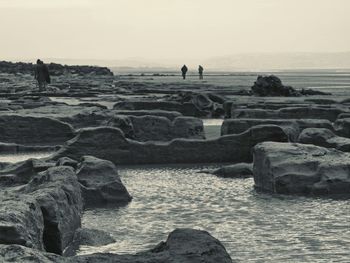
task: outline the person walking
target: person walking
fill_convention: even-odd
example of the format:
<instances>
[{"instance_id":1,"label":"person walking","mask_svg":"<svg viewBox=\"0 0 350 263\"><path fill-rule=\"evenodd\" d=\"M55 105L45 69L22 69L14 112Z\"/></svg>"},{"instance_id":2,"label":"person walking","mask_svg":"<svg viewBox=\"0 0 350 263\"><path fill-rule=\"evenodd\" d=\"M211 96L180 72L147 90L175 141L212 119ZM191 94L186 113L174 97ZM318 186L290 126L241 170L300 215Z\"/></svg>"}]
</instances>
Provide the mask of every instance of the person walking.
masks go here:
<instances>
[{"instance_id":1,"label":"person walking","mask_svg":"<svg viewBox=\"0 0 350 263\"><path fill-rule=\"evenodd\" d=\"M203 73L204 69L200 64L198 68L199 75L199 79L202 80L203 78Z\"/></svg>"},{"instance_id":2,"label":"person walking","mask_svg":"<svg viewBox=\"0 0 350 263\"><path fill-rule=\"evenodd\" d=\"M44 64L44 62L39 59L38 59L35 66L35 76L34 76L38 83L39 91L41 92L46 90L46 85L51 82L48 68L46 64Z\"/></svg>"},{"instance_id":3,"label":"person walking","mask_svg":"<svg viewBox=\"0 0 350 263\"><path fill-rule=\"evenodd\" d=\"M186 79L186 76L188 69L186 65L183 65L183 67L181 69L183 79Z\"/></svg>"}]
</instances>

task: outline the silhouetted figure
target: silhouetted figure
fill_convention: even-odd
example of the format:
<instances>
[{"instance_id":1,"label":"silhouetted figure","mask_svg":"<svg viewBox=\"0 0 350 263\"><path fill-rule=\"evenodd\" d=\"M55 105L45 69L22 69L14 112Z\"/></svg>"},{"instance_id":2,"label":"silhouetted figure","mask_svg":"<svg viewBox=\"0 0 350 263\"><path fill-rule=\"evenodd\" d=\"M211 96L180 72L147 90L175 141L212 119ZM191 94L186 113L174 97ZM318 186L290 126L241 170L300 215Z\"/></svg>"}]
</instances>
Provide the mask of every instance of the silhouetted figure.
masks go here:
<instances>
[{"instance_id":1,"label":"silhouetted figure","mask_svg":"<svg viewBox=\"0 0 350 263\"><path fill-rule=\"evenodd\" d=\"M199 75L199 79L202 80L203 78L203 71L204 69L200 64L198 68Z\"/></svg>"},{"instance_id":2,"label":"silhouetted figure","mask_svg":"<svg viewBox=\"0 0 350 263\"><path fill-rule=\"evenodd\" d=\"M46 89L46 85L51 82L50 79L49 71L47 65L43 63L44 62L39 59L38 58L35 68L35 79L36 79L38 83L39 91L45 91Z\"/></svg>"},{"instance_id":3,"label":"silhouetted figure","mask_svg":"<svg viewBox=\"0 0 350 263\"><path fill-rule=\"evenodd\" d=\"M186 79L186 76L188 69L186 65L183 65L183 67L181 69L183 79Z\"/></svg>"}]
</instances>

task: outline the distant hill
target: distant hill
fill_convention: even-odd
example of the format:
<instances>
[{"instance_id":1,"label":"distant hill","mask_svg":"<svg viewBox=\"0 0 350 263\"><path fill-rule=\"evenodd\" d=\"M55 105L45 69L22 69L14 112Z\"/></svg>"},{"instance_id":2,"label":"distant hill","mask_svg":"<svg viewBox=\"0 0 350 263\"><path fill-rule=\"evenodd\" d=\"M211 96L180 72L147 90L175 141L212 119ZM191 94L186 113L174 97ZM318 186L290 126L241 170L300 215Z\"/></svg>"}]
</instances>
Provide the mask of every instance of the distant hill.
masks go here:
<instances>
[{"instance_id":1,"label":"distant hill","mask_svg":"<svg viewBox=\"0 0 350 263\"><path fill-rule=\"evenodd\" d=\"M42 58L47 63L51 62L72 65L90 65L105 66L110 68L115 72L119 72L123 73L130 72L178 72L180 67L185 63L189 66L190 70L196 70L199 64L203 65L205 70L218 71L254 71L285 70L309 70L332 69L350 69L350 52L318 53L313 53L302 52L298 53L262 53L240 54L197 59L193 58L161 59L134 58L126 59L73 59L51 58ZM19 60L24 61L34 61L37 59L27 60Z\"/></svg>"}]
</instances>

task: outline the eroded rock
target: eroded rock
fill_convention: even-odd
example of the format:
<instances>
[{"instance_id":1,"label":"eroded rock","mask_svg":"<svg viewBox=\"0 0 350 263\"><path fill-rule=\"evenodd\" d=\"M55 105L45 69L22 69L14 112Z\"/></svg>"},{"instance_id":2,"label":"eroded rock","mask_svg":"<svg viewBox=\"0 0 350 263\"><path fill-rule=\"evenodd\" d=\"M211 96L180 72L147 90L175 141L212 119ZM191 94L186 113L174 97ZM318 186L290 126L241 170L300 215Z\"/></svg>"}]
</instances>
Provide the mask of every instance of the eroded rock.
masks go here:
<instances>
[{"instance_id":1,"label":"eroded rock","mask_svg":"<svg viewBox=\"0 0 350 263\"><path fill-rule=\"evenodd\" d=\"M260 190L273 193L286 194L315 195L339 195L350 196L350 154L333 149L329 149L312 145L269 142L264 142L254 146L254 165L253 169L254 175L255 187Z\"/></svg>"}]
</instances>

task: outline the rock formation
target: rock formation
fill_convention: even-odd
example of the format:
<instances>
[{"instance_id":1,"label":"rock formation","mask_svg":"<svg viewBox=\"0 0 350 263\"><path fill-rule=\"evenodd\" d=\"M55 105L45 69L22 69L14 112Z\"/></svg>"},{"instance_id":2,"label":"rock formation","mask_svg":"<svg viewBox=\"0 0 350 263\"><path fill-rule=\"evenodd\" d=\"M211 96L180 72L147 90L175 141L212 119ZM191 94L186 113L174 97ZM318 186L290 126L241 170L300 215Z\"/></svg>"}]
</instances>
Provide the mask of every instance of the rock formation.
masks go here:
<instances>
[{"instance_id":1,"label":"rock formation","mask_svg":"<svg viewBox=\"0 0 350 263\"><path fill-rule=\"evenodd\" d=\"M350 196L350 154L333 149L329 149L312 145L269 142L265 142L255 146L254 151L254 165L253 169L255 185L257 189L273 193L284 194L315 195L339 195Z\"/></svg>"},{"instance_id":2,"label":"rock formation","mask_svg":"<svg viewBox=\"0 0 350 263\"><path fill-rule=\"evenodd\" d=\"M66 141L74 137L75 133L73 128L68 124L51 118L43 117L24 116L12 114L6 115L0 115L0 142L4 142L21 144L32 145L61 145Z\"/></svg>"},{"instance_id":3,"label":"rock formation","mask_svg":"<svg viewBox=\"0 0 350 263\"><path fill-rule=\"evenodd\" d=\"M121 181L118 175L117 169L113 163L109 161L100 159L90 156L84 156L81 161L78 165L76 173L78 178L78 180L81 185L82 193L84 200L86 206L93 206L110 203L111 204L120 204L127 203L131 201L131 197L126 188Z\"/></svg>"},{"instance_id":4,"label":"rock formation","mask_svg":"<svg viewBox=\"0 0 350 263\"><path fill-rule=\"evenodd\" d=\"M223 136L217 139L210 140L176 139L166 143L160 142L146 142L144 143L126 139L121 130L115 128L105 127L81 129L78 133L76 137L66 143L52 158L57 159L61 157L69 157L78 161L83 155L91 155L103 159L109 160L117 164L153 164L176 163L197 163L220 162L250 162L252 159L251 150L254 145L260 142L267 141L288 141L288 137L282 129L275 125L261 125L252 128L245 132L238 135L231 135Z\"/></svg>"},{"instance_id":5,"label":"rock formation","mask_svg":"<svg viewBox=\"0 0 350 263\"><path fill-rule=\"evenodd\" d=\"M333 148L346 152L350 152L350 138L346 138L335 135L331 130L323 128L310 128L303 130L298 139L298 142L306 144L311 144L323 147L329 148Z\"/></svg>"},{"instance_id":6,"label":"rock formation","mask_svg":"<svg viewBox=\"0 0 350 263\"><path fill-rule=\"evenodd\" d=\"M273 75L269 75L271 76L258 76L258 77L251 89L253 94L257 96L287 96L287 97L291 96L295 97L296 96L300 96L301 94L293 88L292 87L283 85L281 80L277 77Z\"/></svg>"}]
</instances>

